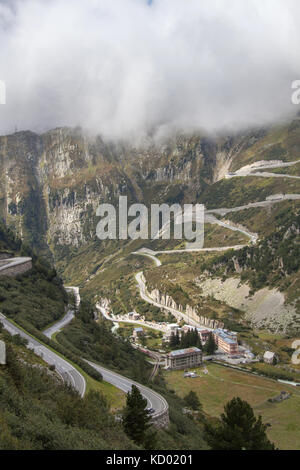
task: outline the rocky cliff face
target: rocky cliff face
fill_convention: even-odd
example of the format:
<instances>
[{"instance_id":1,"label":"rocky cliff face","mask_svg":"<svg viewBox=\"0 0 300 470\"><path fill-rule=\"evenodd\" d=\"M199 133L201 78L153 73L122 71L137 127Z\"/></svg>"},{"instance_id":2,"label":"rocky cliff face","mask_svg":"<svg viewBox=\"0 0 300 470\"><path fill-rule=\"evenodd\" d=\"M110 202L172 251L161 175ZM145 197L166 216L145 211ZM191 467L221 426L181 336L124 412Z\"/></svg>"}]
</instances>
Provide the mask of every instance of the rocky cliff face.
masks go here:
<instances>
[{"instance_id":1,"label":"rocky cliff face","mask_svg":"<svg viewBox=\"0 0 300 470\"><path fill-rule=\"evenodd\" d=\"M224 323L217 320L208 318L199 314L197 306L193 307L187 304L184 308L182 305L176 303L172 297L159 291L159 289L153 289L149 294L152 299L153 300L158 303L165 306L170 307L174 309L184 313L194 320L198 322L202 325L206 327L214 329L219 328L224 328Z\"/></svg>"},{"instance_id":2,"label":"rocky cliff face","mask_svg":"<svg viewBox=\"0 0 300 470\"><path fill-rule=\"evenodd\" d=\"M41 148L40 141L35 134L27 132L0 138L0 209L1 215L9 224L13 226L20 236L27 239L30 244L35 246L38 250L42 250L46 248L45 235L47 228L47 221L44 201L38 175L38 167L41 154Z\"/></svg>"},{"instance_id":3,"label":"rocky cliff face","mask_svg":"<svg viewBox=\"0 0 300 470\"><path fill-rule=\"evenodd\" d=\"M158 144L150 140L138 146L132 146L123 142L113 143L104 142L100 137L89 137L79 129L68 129L64 128L52 130L40 136L31 132L21 132L8 136L0 137L0 214L17 232L20 236L31 244L38 252L57 255L57 246L61 249L79 247L94 239L97 221L96 216L96 207L103 202L117 203L119 195L127 195L130 202L139 201L147 204L154 203L195 202L205 187L220 177L235 155L244 146L248 146L249 136L216 140L195 136L178 136Z\"/></svg>"},{"instance_id":4,"label":"rocky cliff face","mask_svg":"<svg viewBox=\"0 0 300 470\"><path fill-rule=\"evenodd\" d=\"M58 129L41 136L27 132L18 133L14 135L0 138L0 166L1 170L0 187L0 206L1 216L24 238L39 251L45 252L49 246L52 250L56 245L67 245L78 246L95 235L95 208L102 202L112 202L119 194L128 193L132 199L136 199L132 185L118 162L110 162L111 154L101 141L88 141L80 131Z\"/></svg>"}]
</instances>

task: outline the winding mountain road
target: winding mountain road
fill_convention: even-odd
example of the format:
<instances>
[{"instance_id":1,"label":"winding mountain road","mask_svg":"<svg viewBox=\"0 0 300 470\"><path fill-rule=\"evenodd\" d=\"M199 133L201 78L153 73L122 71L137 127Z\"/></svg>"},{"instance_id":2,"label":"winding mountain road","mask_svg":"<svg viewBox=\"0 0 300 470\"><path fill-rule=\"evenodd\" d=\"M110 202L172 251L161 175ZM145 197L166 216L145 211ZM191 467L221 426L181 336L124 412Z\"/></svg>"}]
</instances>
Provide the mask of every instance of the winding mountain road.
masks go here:
<instances>
[{"instance_id":1,"label":"winding mountain road","mask_svg":"<svg viewBox=\"0 0 300 470\"><path fill-rule=\"evenodd\" d=\"M100 311L100 312L105 319L111 322L119 324L119 323L123 323L132 324L138 326L142 326L162 332L164 332L164 328L160 326L152 324L151 322L144 322L136 320L125 319L123 320L118 318L114 318L110 317L107 310L102 306L98 303L96 305L97 310Z\"/></svg>"},{"instance_id":2,"label":"winding mountain road","mask_svg":"<svg viewBox=\"0 0 300 470\"><path fill-rule=\"evenodd\" d=\"M174 315L178 320L182 319L186 321L186 323L196 327L200 327L201 325L197 322L190 318L189 316L182 312L171 307L166 306L159 303L153 300L148 294L145 282L143 278L143 272L138 272L135 276L139 289L141 298L147 302L153 305L168 311Z\"/></svg>"},{"instance_id":3,"label":"winding mountain road","mask_svg":"<svg viewBox=\"0 0 300 470\"><path fill-rule=\"evenodd\" d=\"M164 398L159 394L149 388L138 383L121 375L102 366L91 361L85 361L96 370L101 373L104 381L109 383L126 393L131 390L133 384L138 387L143 397L147 399L147 403L149 408L153 408L155 411L152 416L152 418L156 418L163 414L168 412L168 404ZM64 321L66 315L64 318L48 329L49 333L58 331L67 325L69 322ZM50 358L53 360L53 357ZM110 319L109 317L106 319Z\"/></svg>"},{"instance_id":4,"label":"winding mountain road","mask_svg":"<svg viewBox=\"0 0 300 470\"><path fill-rule=\"evenodd\" d=\"M279 160L277 161L273 161L269 162L265 161L259 161L249 165L247 165L232 173L228 173L225 175L225 179L229 179L239 177L255 176L262 177L275 177L296 179L300 179L300 177L295 175L281 174L269 172L261 172L260 170L268 169L283 168L289 167L298 164L300 160L293 161L289 162L284 162Z\"/></svg>"},{"instance_id":5,"label":"winding mountain road","mask_svg":"<svg viewBox=\"0 0 300 470\"><path fill-rule=\"evenodd\" d=\"M168 412L168 404L166 400L161 395L149 388L110 370L107 369L91 361L87 361L93 368L102 374L104 380L109 383L120 389L126 393L131 391L132 385L138 387L143 397L147 399L147 404L149 408L153 408L155 411L152 415L152 419Z\"/></svg>"},{"instance_id":6,"label":"winding mountain road","mask_svg":"<svg viewBox=\"0 0 300 470\"><path fill-rule=\"evenodd\" d=\"M0 313L0 320L6 330L13 335L18 334L28 341L28 347L50 365L54 365L57 372L65 382L71 385L83 397L86 390L86 383L84 378L77 369L68 362L46 346L22 330ZM153 390L90 361L86 361L93 367L102 374L104 380L126 392L131 391L132 385L136 385L147 400L148 406L155 410L153 418L168 411L168 404L164 398ZM235 212L254 207L265 207L284 200L300 199L300 194L281 195L273 200L268 200L233 208L224 208L212 209L205 212L207 222L220 225L231 230L239 231L249 237L253 244L259 239L257 235L237 226L218 220L213 214L225 215L231 212ZM242 176L277 177L300 179L298 176L280 174L258 171L260 170L294 165L298 162L278 162L273 166L269 164L265 165L259 164L242 168L234 174L227 174L226 178ZM143 248L132 254L149 257L158 268L163 263L155 256L159 254L195 252L226 251L230 249L238 250L245 245L237 245L232 247L222 247L210 248L155 251ZM177 318L184 319L189 325L200 326L197 322L189 318L185 313L160 304L152 300L148 293L142 272L135 274L141 297L147 302L169 311ZM63 318L45 330L44 334L49 338L56 332L65 327L74 317L74 311L69 310ZM0 261L0 272L10 267L30 261L32 259L19 257ZM75 292L77 308L79 290Z\"/></svg>"},{"instance_id":7,"label":"winding mountain road","mask_svg":"<svg viewBox=\"0 0 300 470\"><path fill-rule=\"evenodd\" d=\"M82 398L85 394L86 388L86 383L84 378L80 372L76 368L49 348L25 332L0 313L0 321L5 329L12 335L19 335L28 341L27 348L32 349L36 355L40 356L44 361L50 365L54 365L56 372L61 376L62 380L74 388L79 393Z\"/></svg>"},{"instance_id":8,"label":"winding mountain road","mask_svg":"<svg viewBox=\"0 0 300 470\"><path fill-rule=\"evenodd\" d=\"M152 416L153 419L163 414L168 412L168 404L162 396L150 389L134 381L91 361L87 361L89 365L102 374L103 380L125 392L131 391L132 385L136 385L139 389L143 397L147 399L148 408L153 408L155 411ZM49 328L43 332L49 339L56 332L67 326L74 317L74 313L71 309L64 317ZM77 296L77 305L79 306L80 301L79 288L73 288L72 288ZM101 310L106 319L112 321L106 313L104 309L99 306L96 307ZM52 356L50 360L54 360Z\"/></svg>"},{"instance_id":9,"label":"winding mountain road","mask_svg":"<svg viewBox=\"0 0 300 470\"><path fill-rule=\"evenodd\" d=\"M133 384L138 387L143 397L147 399L147 403L149 408L153 408L155 411L152 416L152 418L160 417L159 416L168 412L168 404L166 400L162 396L151 389L121 375L102 366L91 361L85 361L96 370L101 373L104 381L107 382L126 393L131 390ZM54 328L56 332L67 325L66 321L63 325L63 319L62 319L50 328ZM104 316L110 320L110 318L105 315Z\"/></svg>"},{"instance_id":10,"label":"winding mountain road","mask_svg":"<svg viewBox=\"0 0 300 470\"><path fill-rule=\"evenodd\" d=\"M54 365L56 371L63 381L68 384L73 388L83 397L86 391L86 381L80 372L71 364L48 347L24 331L0 312L0 321L5 329L12 335L19 335L27 341L27 348L31 349L49 365ZM147 400L148 407L155 410L151 418L155 418L168 413L168 403L163 397L154 391L136 382L131 380L90 361L87 361L93 368L102 374L104 380L125 392L131 391L132 385L136 385ZM45 336L51 339L52 335L59 331L72 321L74 317L74 310L69 310L64 317L43 332ZM21 264L25 262L31 261L31 258L13 258L6 260L1 260L0 268L4 269L9 266ZM77 309L80 303L79 287L72 287L67 289L74 292Z\"/></svg>"},{"instance_id":11,"label":"winding mountain road","mask_svg":"<svg viewBox=\"0 0 300 470\"><path fill-rule=\"evenodd\" d=\"M74 310L70 309L69 309L67 313L59 320L48 328L43 331L44 336L45 334L50 340L54 334L60 331L72 321L75 316L75 314ZM78 310L80 305L81 298L80 297L79 288L77 287L65 287L65 291L73 293L75 300L75 309Z\"/></svg>"},{"instance_id":12,"label":"winding mountain road","mask_svg":"<svg viewBox=\"0 0 300 470\"><path fill-rule=\"evenodd\" d=\"M157 258L156 257L153 253L158 253L146 248L142 248L142 249L135 252L132 252L132 254L144 256L150 258L155 264L158 267L162 265L161 261Z\"/></svg>"},{"instance_id":13,"label":"winding mountain road","mask_svg":"<svg viewBox=\"0 0 300 470\"><path fill-rule=\"evenodd\" d=\"M282 178L295 179L300 179L300 177L295 175L291 175L283 174L268 172L257 172L248 174L243 175L243 174L236 175L236 177L247 176L265 177L269 178L272 177Z\"/></svg>"},{"instance_id":14,"label":"winding mountain road","mask_svg":"<svg viewBox=\"0 0 300 470\"><path fill-rule=\"evenodd\" d=\"M222 208L210 209L206 210L205 214L217 214L223 216L229 213L233 212L237 212L253 208L267 207L271 205L279 203L283 201L290 200L300 200L300 194L278 194L280 195L269 196L266 200L252 203L249 203L245 205L228 208Z\"/></svg>"},{"instance_id":15,"label":"winding mountain road","mask_svg":"<svg viewBox=\"0 0 300 470\"><path fill-rule=\"evenodd\" d=\"M236 212L255 207L265 207L286 200L296 200L300 199L300 194L288 194L286 195L279 195L267 200L255 203L250 203L246 205L232 208L224 208L208 210L205 211L205 221L208 223L217 224L231 230L240 232L249 237L252 244L256 244L258 240L258 234L250 232L244 228L235 225L229 222L224 222L216 218L213 214L218 214L223 216L231 212ZM163 250L155 251L147 248L143 248L131 254L149 257L154 261L157 267L161 266L161 261L156 256L160 254L172 254L198 252L213 252L232 250L238 250L248 245L235 245L237 246L225 247L220 247L196 249ZM184 313L171 307L166 306L158 303L152 299L147 291L146 283L144 279L143 272L140 272L135 275L141 298L150 304L169 311L179 320L183 319L186 323L196 327L203 327L199 323L192 319Z\"/></svg>"},{"instance_id":16,"label":"winding mountain road","mask_svg":"<svg viewBox=\"0 0 300 470\"><path fill-rule=\"evenodd\" d=\"M227 222L223 222L222 220L217 219L214 215L210 214L206 214L205 217L205 221L206 223L215 224L225 228L233 231L237 231L245 235L250 239L252 243L256 243L258 239L258 235L257 233L253 233L249 231L245 228L240 227L242 226L236 226L228 221Z\"/></svg>"},{"instance_id":17,"label":"winding mountain road","mask_svg":"<svg viewBox=\"0 0 300 470\"><path fill-rule=\"evenodd\" d=\"M72 365L48 347L24 331L0 312L0 321L5 329L12 335L19 335L28 341L27 347L33 350L35 354L41 357L44 361L50 365L54 365L56 371L62 379L65 382L75 389L83 398L86 390L86 383L84 378L80 372ZM0 265L0 270L4 270L13 266L16 266L33 261L31 258L19 257L15 258L10 258L1 260ZM58 325L66 325L66 318L69 322L72 315L72 311L69 311L65 316L65 317L47 330L47 337L51 338L52 334L56 331Z\"/></svg>"},{"instance_id":18,"label":"winding mountain road","mask_svg":"<svg viewBox=\"0 0 300 470\"><path fill-rule=\"evenodd\" d=\"M54 334L60 331L72 321L75 316L73 310L68 310L68 311L64 316L64 317L51 326L42 332L42 333L50 339L51 339Z\"/></svg>"},{"instance_id":19,"label":"winding mountain road","mask_svg":"<svg viewBox=\"0 0 300 470\"><path fill-rule=\"evenodd\" d=\"M286 200L300 200L300 194L287 194L283 195L274 195L272 200L272 196L265 200L240 206L229 208L221 208L205 210L205 223L217 224L230 230L240 232L249 237L251 242L255 244L258 240L258 235L249 231L245 228L239 227L228 221L224 222L216 218L213 214L215 214L223 216L229 213L242 211L253 208L267 207L271 205L279 203ZM236 245L232 246L216 247L209 248L187 249L161 250L154 251L148 248L143 248L131 254L147 256L155 262L156 266L161 266L161 261L156 258L156 255L161 254L191 253L194 252L221 252L231 250L238 250L248 245Z\"/></svg>"}]
</instances>

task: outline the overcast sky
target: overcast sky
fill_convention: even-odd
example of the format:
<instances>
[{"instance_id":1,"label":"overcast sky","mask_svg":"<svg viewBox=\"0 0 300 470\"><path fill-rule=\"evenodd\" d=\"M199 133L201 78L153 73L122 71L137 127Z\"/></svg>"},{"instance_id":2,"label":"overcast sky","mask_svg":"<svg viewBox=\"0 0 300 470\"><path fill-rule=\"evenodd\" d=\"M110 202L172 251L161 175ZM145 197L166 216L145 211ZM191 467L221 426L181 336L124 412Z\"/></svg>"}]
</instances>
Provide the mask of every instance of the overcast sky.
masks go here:
<instances>
[{"instance_id":1,"label":"overcast sky","mask_svg":"<svg viewBox=\"0 0 300 470\"><path fill-rule=\"evenodd\" d=\"M300 78L300 0L152 0L6 0L0 0L0 79L7 83L7 105L0 105L0 134L11 132L16 128L40 131L64 125L80 125L110 138L141 136L150 131L160 135L175 129L184 131L234 129L275 121L287 112L298 110L291 106L291 82Z\"/></svg>"}]
</instances>

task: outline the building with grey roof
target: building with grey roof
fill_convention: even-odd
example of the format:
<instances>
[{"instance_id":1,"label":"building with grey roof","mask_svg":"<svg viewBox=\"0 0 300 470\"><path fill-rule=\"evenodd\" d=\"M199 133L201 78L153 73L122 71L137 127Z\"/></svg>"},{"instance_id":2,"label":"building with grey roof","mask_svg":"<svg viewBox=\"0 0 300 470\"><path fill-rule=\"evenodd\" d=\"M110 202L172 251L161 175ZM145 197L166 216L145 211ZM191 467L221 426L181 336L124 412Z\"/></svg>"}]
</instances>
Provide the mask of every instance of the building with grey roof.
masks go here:
<instances>
[{"instance_id":1,"label":"building with grey roof","mask_svg":"<svg viewBox=\"0 0 300 470\"><path fill-rule=\"evenodd\" d=\"M166 368L174 370L178 370L188 368L199 367L202 363L202 351L195 347L191 347L186 349L175 350L169 353L166 357Z\"/></svg>"}]
</instances>

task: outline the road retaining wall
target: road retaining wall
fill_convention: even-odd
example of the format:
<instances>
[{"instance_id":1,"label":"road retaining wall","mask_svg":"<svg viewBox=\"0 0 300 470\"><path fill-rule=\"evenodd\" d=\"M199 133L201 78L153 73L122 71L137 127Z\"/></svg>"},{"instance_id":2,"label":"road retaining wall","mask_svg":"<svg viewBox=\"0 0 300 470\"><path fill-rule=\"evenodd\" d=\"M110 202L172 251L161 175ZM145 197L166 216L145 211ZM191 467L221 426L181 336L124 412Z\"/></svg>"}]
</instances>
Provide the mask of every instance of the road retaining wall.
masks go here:
<instances>
[{"instance_id":1,"label":"road retaining wall","mask_svg":"<svg viewBox=\"0 0 300 470\"><path fill-rule=\"evenodd\" d=\"M154 426L160 429L162 428L166 428L169 424L169 411L168 409L158 415L153 417L151 421Z\"/></svg>"},{"instance_id":2,"label":"road retaining wall","mask_svg":"<svg viewBox=\"0 0 300 470\"><path fill-rule=\"evenodd\" d=\"M15 277L15 276L23 274L28 271L32 268L32 262L31 258L26 260L15 263L11 262L4 266L0 267L0 276L6 276Z\"/></svg>"}]
</instances>

